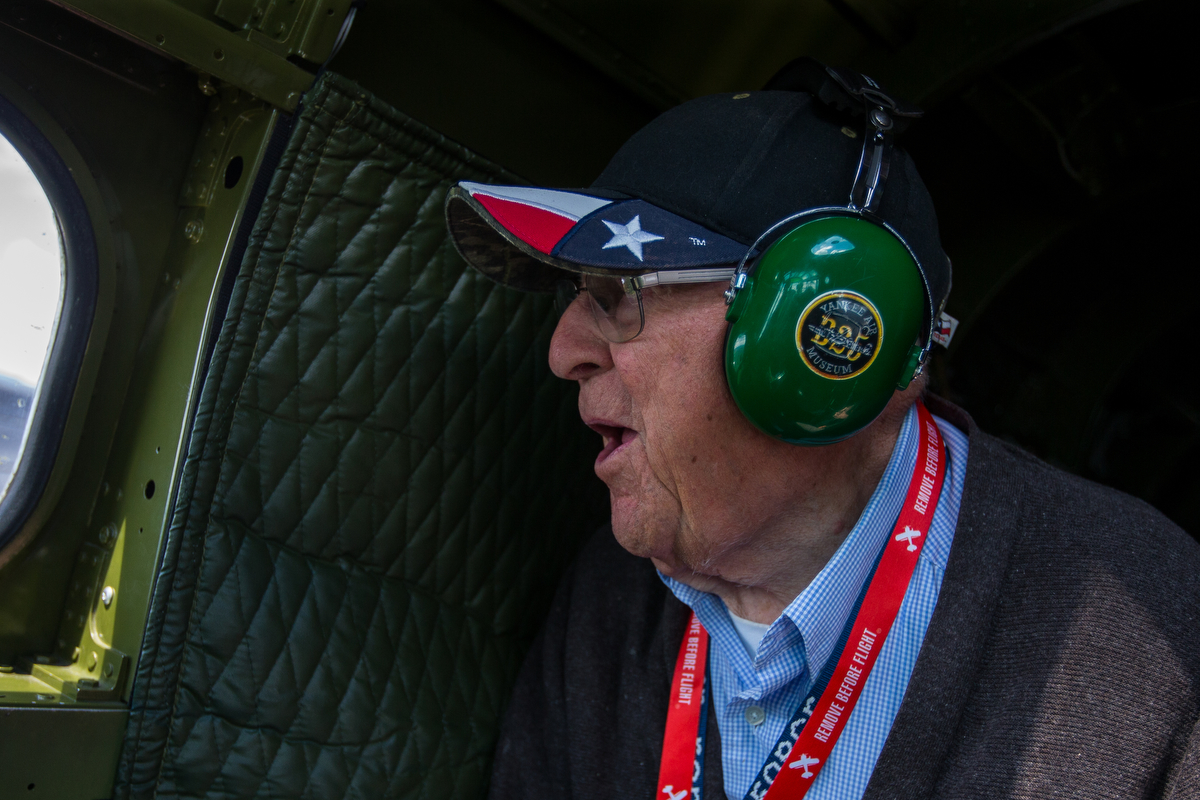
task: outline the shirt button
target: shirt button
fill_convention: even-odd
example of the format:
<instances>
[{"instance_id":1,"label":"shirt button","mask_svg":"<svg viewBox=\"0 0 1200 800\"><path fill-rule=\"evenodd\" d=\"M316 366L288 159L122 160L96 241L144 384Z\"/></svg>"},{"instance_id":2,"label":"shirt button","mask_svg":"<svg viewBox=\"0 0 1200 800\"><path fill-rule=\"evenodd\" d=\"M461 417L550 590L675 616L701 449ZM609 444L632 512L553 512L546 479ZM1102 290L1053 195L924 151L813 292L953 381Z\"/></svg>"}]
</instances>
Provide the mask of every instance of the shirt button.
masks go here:
<instances>
[{"instance_id":1,"label":"shirt button","mask_svg":"<svg viewBox=\"0 0 1200 800\"><path fill-rule=\"evenodd\" d=\"M762 707L755 705L751 705L745 709L744 716L747 723L753 726L760 726L765 720L765 712Z\"/></svg>"}]
</instances>

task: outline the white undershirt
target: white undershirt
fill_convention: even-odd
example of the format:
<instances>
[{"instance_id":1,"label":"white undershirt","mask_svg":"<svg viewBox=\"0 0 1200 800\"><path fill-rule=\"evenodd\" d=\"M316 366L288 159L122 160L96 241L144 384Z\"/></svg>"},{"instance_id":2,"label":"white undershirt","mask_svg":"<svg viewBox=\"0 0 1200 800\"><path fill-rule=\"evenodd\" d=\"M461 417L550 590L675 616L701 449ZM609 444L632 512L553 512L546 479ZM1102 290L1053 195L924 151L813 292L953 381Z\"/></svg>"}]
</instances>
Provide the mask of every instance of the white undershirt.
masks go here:
<instances>
[{"instance_id":1,"label":"white undershirt","mask_svg":"<svg viewBox=\"0 0 1200 800\"><path fill-rule=\"evenodd\" d=\"M769 624L758 623L739 617L727 609L730 618L735 630L750 656L751 660L755 659L758 647L769 627Z\"/></svg>"}]
</instances>

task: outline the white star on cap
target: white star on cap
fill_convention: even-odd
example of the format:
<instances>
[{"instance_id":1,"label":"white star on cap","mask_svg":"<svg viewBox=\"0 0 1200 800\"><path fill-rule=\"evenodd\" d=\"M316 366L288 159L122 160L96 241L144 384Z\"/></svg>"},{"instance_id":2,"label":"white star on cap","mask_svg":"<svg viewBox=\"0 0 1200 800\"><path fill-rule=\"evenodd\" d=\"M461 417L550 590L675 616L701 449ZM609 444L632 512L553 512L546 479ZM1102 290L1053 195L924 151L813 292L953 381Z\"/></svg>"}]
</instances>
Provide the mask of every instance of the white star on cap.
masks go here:
<instances>
[{"instance_id":1,"label":"white star on cap","mask_svg":"<svg viewBox=\"0 0 1200 800\"><path fill-rule=\"evenodd\" d=\"M613 238L601 248L607 249L626 246L639 261L643 261L643 243L665 239L664 237L642 230L640 223L640 215L635 215L629 223L624 225L602 220L613 234Z\"/></svg>"}]
</instances>

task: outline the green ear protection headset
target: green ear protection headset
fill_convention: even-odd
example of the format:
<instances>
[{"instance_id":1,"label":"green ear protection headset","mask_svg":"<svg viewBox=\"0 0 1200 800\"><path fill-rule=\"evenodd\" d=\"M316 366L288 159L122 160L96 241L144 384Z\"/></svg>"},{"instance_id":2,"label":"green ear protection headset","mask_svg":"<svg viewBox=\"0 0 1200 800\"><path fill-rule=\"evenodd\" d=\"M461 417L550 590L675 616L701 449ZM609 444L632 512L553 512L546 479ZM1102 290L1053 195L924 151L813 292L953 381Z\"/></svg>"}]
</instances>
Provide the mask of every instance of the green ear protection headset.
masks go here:
<instances>
[{"instance_id":1,"label":"green ear protection headset","mask_svg":"<svg viewBox=\"0 0 1200 800\"><path fill-rule=\"evenodd\" d=\"M897 388L902 390L920 373L931 346L936 313L924 269L903 236L876 215L887 175L897 104L867 77L832 69L828 72L866 108L867 130L848 206L810 209L781 219L762 234L739 264L726 294L728 327L725 354L726 375L732 395L745 416L768 435L799 445L829 444L852 436L878 418ZM750 259L767 242L770 246L755 260Z\"/></svg>"}]
</instances>

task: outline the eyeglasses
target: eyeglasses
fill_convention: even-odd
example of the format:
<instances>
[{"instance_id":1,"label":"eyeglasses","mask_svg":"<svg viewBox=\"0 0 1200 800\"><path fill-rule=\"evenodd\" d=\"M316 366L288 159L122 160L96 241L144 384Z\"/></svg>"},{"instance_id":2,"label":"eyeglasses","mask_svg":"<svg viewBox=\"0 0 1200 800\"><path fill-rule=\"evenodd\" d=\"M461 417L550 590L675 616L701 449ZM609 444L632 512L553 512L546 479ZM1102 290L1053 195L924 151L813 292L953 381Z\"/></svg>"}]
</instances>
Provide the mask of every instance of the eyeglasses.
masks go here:
<instances>
[{"instance_id":1,"label":"eyeglasses","mask_svg":"<svg viewBox=\"0 0 1200 800\"><path fill-rule=\"evenodd\" d=\"M562 279L556 282L556 306L560 317L581 293L586 293L593 316L602 334L612 343L623 343L633 340L643 331L645 320L645 306L642 289L654 286L728 281L736 270L732 267L722 267L664 272L655 272L634 276L621 276L581 274L575 279Z\"/></svg>"}]
</instances>

